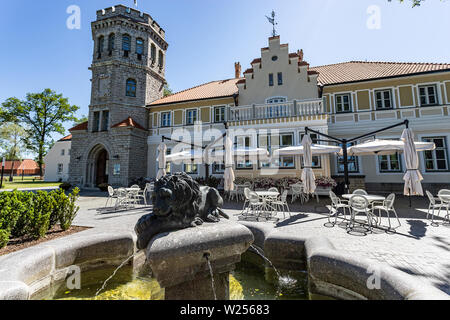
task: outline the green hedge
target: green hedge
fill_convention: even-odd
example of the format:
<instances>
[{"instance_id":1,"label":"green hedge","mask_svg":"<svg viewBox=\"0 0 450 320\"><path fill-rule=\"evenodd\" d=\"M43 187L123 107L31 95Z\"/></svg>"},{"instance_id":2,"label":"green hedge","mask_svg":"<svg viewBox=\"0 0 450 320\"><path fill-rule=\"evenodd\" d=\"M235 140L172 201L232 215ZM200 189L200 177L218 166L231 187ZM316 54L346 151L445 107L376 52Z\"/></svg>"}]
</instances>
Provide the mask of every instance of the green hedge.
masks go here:
<instances>
[{"instance_id":1,"label":"green hedge","mask_svg":"<svg viewBox=\"0 0 450 320\"><path fill-rule=\"evenodd\" d=\"M79 209L75 204L79 194L79 189L75 188L71 194L67 195L61 189L50 192L38 191L37 193L13 191L0 193L0 249L6 246L11 236L16 237L26 236L36 240L44 237L49 229L59 223L62 230L68 230L71 226L74 219Z\"/></svg>"}]
</instances>

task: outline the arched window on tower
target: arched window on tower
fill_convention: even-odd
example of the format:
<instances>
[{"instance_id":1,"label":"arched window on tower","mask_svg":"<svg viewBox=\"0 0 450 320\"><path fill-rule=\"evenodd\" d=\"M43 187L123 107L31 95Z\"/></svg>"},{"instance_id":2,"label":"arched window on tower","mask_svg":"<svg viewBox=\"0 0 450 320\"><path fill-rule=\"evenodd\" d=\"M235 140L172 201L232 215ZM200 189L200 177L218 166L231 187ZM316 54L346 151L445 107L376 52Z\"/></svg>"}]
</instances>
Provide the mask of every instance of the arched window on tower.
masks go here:
<instances>
[{"instance_id":1,"label":"arched window on tower","mask_svg":"<svg viewBox=\"0 0 450 320\"><path fill-rule=\"evenodd\" d=\"M100 59L104 50L104 36L100 36L98 39L98 46L97 51L98 55L98 59Z\"/></svg>"},{"instance_id":2,"label":"arched window on tower","mask_svg":"<svg viewBox=\"0 0 450 320\"><path fill-rule=\"evenodd\" d=\"M108 42L108 47L109 55L111 56L113 51L115 47L115 34L113 33L109 35Z\"/></svg>"},{"instance_id":3,"label":"arched window on tower","mask_svg":"<svg viewBox=\"0 0 450 320\"><path fill-rule=\"evenodd\" d=\"M144 53L144 40L140 38L139 37L136 41L136 52L138 60L141 60Z\"/></svg>"},{"instance_id":4,"label":"arched window on tower","mask_svg":"<svg viewBox=\"0 0 450 320\"><path fill-rule=\"evenodd\" d=\"M151 64L154 65L156 61L156 48L155 44L152 43L151 46Z\"/></svg>"},{"instance_id":5,"label":"arched window on tower","mask_svg":"<svg viewBox=\"0 0 450 320\"><path fill-rule=\"evenodd\" d=\"M136 87L137 85L136 80L132 79L128 79L126 82L126 96L131 97L136 97Z\"/></svg>"},{"instance_id":6,"label":"arched window on tower","mask_svg":"<svg viewBox=\"0 0 450 320\"><path fill-rule=\"evenodd\" d=\"M122 38L122 49L124 52L124 56L127 57L129 56L129 52L131 51L131 37L129 35L125 34Z\"/></svg>"},{"instance_id":7,"label":"arched window on tower","mask_svg":"<svg viewBox=\"0 0 450 320\"><path fill-rule=\"evenodd\" d=\"M160 69L162 69L164 64L164 56L162 51L160 49L159 54L159 58L158 65Z\"/></svg>"}]
</instances>

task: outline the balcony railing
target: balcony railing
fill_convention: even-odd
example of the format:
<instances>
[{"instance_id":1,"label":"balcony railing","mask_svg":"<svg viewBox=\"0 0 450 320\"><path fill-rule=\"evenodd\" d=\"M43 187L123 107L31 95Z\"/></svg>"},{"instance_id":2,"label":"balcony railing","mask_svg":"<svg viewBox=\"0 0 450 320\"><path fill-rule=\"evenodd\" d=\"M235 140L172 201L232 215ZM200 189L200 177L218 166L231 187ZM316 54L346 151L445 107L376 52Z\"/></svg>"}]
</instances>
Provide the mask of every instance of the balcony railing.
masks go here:
<instances>
[{"instance_id":1,"label":"balcony railing","mask_svg":"<svg viewBox=\"0 0 450 320\"><path fill-rule=\"evenodd\" d=\"M259 105L241 106L233 107L229 109L228 121L244 121L248 120L271 119L278 118L312 116L324 114L325 110L324 101L321 99L316 99L312 100L296 100L289 102L285 102L277 104L267 104Z\"/></svg>"}]
</instances>

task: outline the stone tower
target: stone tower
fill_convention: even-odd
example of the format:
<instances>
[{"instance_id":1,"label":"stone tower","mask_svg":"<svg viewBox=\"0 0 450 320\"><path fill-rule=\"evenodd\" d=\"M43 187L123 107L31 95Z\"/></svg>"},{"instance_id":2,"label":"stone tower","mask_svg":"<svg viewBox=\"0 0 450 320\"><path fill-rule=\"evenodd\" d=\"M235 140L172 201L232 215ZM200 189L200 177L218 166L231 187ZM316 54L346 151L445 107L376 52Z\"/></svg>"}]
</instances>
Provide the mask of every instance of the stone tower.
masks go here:
<instances>
[{"instance_id":1,"label":"stone tower","mask_svg":"<svg viewBox=\"0 0 450 320\"><path fill-rule=\"evenodd\" d=\"M117 6L97 11L97 18L91 25L94 44L93 61L90 69L92 73L91 100L89 108L89 122L71 129L72 139L70 174L71 181L84 187L94 187L99 184L105 183L118 186L127 186L131 180L147 176L147 167L148 111L145 106L162 97L165 82L165 58L168 45L165 40L165 31L147 14L118 4Z\"/></svg>"}]
</instances>

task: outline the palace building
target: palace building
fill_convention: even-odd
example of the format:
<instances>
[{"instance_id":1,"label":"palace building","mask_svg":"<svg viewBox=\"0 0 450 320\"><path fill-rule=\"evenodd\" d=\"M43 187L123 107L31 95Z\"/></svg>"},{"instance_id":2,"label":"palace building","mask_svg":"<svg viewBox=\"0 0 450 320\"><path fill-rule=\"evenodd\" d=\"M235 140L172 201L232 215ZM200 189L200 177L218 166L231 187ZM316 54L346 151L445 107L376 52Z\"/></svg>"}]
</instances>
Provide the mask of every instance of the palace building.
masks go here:
<instances>
[{"instance_id":1,"label":"palace building","mask_svg":"<svg viewBox=\"0 0 450 320\"><path fill-rule=\"evenodd\" d=\"M288 44L282 44L279 35L269 38L267 47L261 49L261 56L253 60L241 76L241 63L235 63L235 75L231 79L212 81L163 98L163 88L165 84L165 54L168 47L163 30L149 15L123 6L97 11L97 20L92 23L92 32L95 45L92 67L92 95L88 122L71 129L72 145L70 168L70 181L83 187L94 187L99 184L127 185L134 179L143 177L154 178L158 170L157 148L164 137L171 137L182 128L193 135L212 129L225 132L225 122L232 133L235 144L242 147L267 148L270 152L277 148L301 144L306 127L341 138L352 138L408 119L418 141L434 141L437 150L421 153L421 170L425 179L424 184L433 187L448 186L450 179L449 145L450 141L450 64L421 63L373 62L354 61L324 66L313 67L306 61L302 50L291 52ZM401 155L350 157L350 172L353 178L373 190L390 190L402 188L405 166ZM270 174L276 178L301 176L302 157L282 157L277 164L245 159L236 162L235 175L253 178ZM339 177L343 172L342 159L334 155L314 156L313 164L316 175ZM184 171L196 177L204 177L206 168L202 164L168 165L168 172ZM376 138L399 139L402 127L379 134ZM209 174L219 177L224 173L224 163L215 163L209 167ZM177 144L166 141L169 151ZM275 130L277 135L270 134Z\"/></svg>"}]
</instances>

